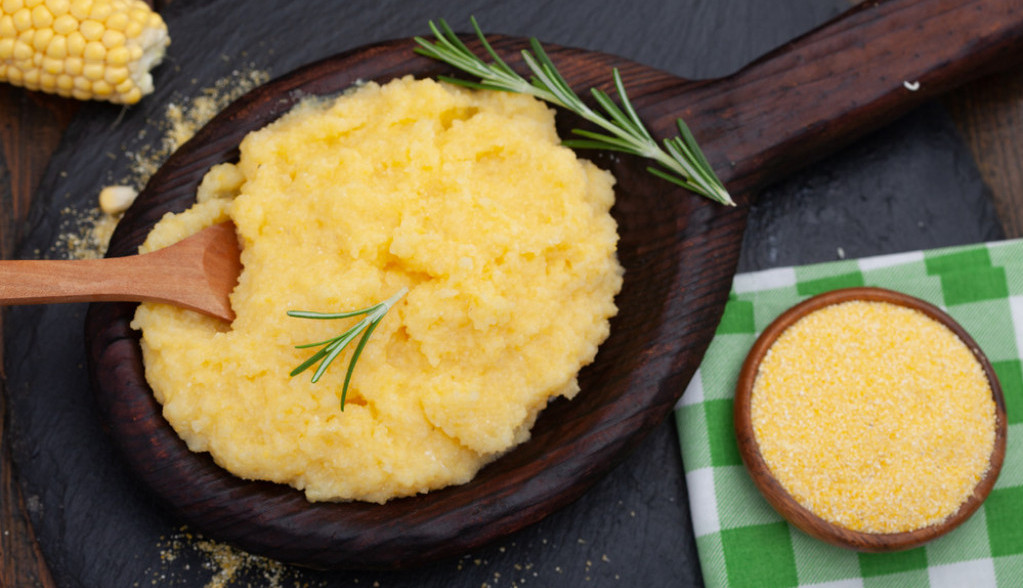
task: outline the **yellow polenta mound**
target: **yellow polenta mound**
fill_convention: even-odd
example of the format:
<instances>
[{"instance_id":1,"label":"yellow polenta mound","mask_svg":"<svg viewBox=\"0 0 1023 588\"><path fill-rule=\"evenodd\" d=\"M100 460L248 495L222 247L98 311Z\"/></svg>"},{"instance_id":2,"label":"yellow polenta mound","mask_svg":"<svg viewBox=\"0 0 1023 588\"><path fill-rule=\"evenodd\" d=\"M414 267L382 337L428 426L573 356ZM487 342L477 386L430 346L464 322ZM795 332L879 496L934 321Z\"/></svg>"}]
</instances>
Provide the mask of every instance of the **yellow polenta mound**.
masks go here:
<instances>
[{"instance_id":1,"label":"yellow polenta mound","mask_svg":"<svg viewBox=\"0 0 1023 588\"><path fill-rule=\"evenodd\" d=\"M613 202L613 177L558 144L551 111L534 99L508 93L474 92L407 78L384 85L368 84L332 102L305 102L279 121L244 139L239 163L214 167L204 181L196 207L160 221L142 249L163 247L207 225L231 218L242 238L244 271L231 301L238 318L230 327L191 312L159 304L142 304L133 325L141 330L147 377L170 423L194 451L207 451L224 467L240 477L285 483L304 490L309 500L385 500L469 481L480 467L527 438L535 417L552 397L575 395L577 370L593 360L599 344L607 337L623 272L616 259L617 227L609 212ZM312 353L294 346L329 339L346 329L352 321L314 321L287 317L286 310L333 312L358 309L388 298L405 286L410 290L381 322L357 364L343 413L338 404L348 353L333 364L320 382L311 384L308 372L291 379L289 372Z\"/></svg>"}]
</instances>

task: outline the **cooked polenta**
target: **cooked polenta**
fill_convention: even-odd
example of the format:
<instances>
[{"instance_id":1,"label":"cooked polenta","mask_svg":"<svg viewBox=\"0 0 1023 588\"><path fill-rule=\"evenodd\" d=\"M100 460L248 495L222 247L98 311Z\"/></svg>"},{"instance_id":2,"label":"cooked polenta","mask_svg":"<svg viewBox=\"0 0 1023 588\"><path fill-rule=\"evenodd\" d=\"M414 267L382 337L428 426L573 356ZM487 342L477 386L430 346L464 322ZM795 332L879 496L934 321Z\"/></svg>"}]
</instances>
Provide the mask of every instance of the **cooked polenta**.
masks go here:
<instances>
[{"instance_id":1,"label":"cooked polenta","mask_svg":"<svg viewBox=\"0 0 1023 588\"><path fill-rule=\"evenodd\" d=\"M591 361L608 332L623 274L616 257L617 227L609 211L613 203L613 177L559 144L552 111L533 98L507 93L470 91L427 80L404 78L382 85L369 83L334 100L311 100L242 141L238 163L217 165L206 175L194 208L162 219L141 249L147 251L166 246L206 226L229 219L236 224L242 247L243 272L230 300L238 318L230 325L175 307L152 303L141 304L132 326L140 329L147 377L168 421L194 452L209 452L218 464L240 477L285 483L304 491L309 500L383 501L469 481L481 467L528 438L533 421L551 398L576 395L578 370ZM288 375L313 352L295 346L331 339L359 319L317 321L288 317L287 310L337 312L359 309L387 299L404 288L409 289L378 325L357 363L342 412L339 397L351 349L334 362L317 384L306 374Z\"/></svg>"}]
</instances>

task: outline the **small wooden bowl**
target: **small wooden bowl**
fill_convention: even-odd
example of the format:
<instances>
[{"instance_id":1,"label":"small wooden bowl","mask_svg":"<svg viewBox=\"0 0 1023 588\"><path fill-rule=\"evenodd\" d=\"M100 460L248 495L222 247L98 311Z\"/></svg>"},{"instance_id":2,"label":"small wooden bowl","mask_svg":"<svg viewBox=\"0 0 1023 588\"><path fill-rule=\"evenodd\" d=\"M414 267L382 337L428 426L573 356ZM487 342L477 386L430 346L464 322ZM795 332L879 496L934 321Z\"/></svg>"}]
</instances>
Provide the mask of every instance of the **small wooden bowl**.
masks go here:
<instances>
[{"instance_id":1,"label":"small wooden bowl","mask_svg":"<svg viewBox=\"0 0 1023 588\"><path fill-rule=\"evenodd\" d=\"M1004 398L994 370L971 336L946 313L925 301L897 292L879 288L862 287L836 290L813 297L791 308L777 318L758 338L742 366L736 390L734 420L740 454L754 482L768 502L788 521L811 536L837 546L867 552L883 552L903 550L919 546L947 533L960 525L974 513L990 492L998 477L1005 456L1007 425ZM996 407L996 438L987 473L976 485L972 494L955 513L940 523L905 532L893 533L870 533L851 530L823 519L797 502L773 475L761 453L754 432L751 415L751 395L761 362L777 338L789 327L808 314L831 305L855 300L885 302L917 310L949 328L967 345L983 368L991 388Z\"/></svg>"}]
</instances>

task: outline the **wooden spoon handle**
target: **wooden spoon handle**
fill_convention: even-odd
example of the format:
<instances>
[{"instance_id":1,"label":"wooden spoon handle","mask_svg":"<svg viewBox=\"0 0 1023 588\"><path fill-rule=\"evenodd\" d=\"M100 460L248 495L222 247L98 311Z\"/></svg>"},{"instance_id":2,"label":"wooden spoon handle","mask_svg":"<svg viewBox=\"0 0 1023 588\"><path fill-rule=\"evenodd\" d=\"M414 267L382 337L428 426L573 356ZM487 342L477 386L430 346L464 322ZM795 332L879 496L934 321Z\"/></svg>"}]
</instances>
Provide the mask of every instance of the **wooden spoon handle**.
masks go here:
<instances>
[{"instance_id":1,"label":"wooden spoon handle","mask_svg":"<svg viewBox=\"0 0 1023 588\"><path fill-rule=\"evenodd\" d=\"M106 301L144 302L149 301L168 303L226 320L235 318L228 299L241 269L238 247L232 223L223 223L206 229L169 247L141 255L85 260L0 260L0 305Z\"/></svg>"},{"instance_id":2,"label":"wooden spoon handle","mask_svg":"<svg viewBox=\"0 0 1023 588\"><path fill-rule=\"evenodd\" d=\"M139 293L141 282L136 278L147 269L139 266L137 257L79 260L0 260L0 304L29 304L86 301L138 301L143 299L144 291Z\"/></svg>"},{"instance_id":3,"label":"wooden spoon handle","mask_svg":"<svg viewBox=\"0 0 1023 588\"><path fill-rule=\"evenodd\" d=\"M866 3L767 55L729 77L688 88L683 107L663 115L680 116L690 123L711 161L731 190L739 193L760 188L866 134L924 102L974 78L1018 63L1023 57L1023 0L893 0Z\"/></svg>"}]
</instances>

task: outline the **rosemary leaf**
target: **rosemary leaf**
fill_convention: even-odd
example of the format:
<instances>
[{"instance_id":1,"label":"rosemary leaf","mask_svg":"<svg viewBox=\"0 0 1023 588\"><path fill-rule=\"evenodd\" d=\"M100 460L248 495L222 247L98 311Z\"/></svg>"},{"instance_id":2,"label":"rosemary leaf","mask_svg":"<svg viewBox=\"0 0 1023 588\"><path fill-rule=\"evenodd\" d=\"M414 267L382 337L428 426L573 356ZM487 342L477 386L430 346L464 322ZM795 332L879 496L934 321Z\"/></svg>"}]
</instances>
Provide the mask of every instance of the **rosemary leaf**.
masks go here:
<instances>
[{"instance_id":1,"label":"rosemary leaf","mask_svg":"<svg viewBox=\"0 0 1023 588\"><path fill-rule=\"evenodd\" d=\"M346 331L335 337L316 343L296 345L298 349L320 347L320 349L292 371L289 375L293 377L318 364L311 381L317 383L329 366L348 346L355 339L360 338L351 356L343 385L340 401L340 410L343 411L355 366L370 337L392 306L408 292L408 288L404 288L387 300L358 310L335 313L324 313L308 311L288 311L287 315L292 317L319 320L331 320L362 316L362 319Z\"/></svg>"},{"instance_id":2,"label":"rosemary leaf","mask_svg":"<svg viewBox=\"0 0 1023 588\"><path fill-rule=\"evenodd\" d=\"M567 140L563 143L568 147L621 151L653 160L661 166L648 168L654 175L723 204L734 205L733 200L713 170L689 129L681 119L676 120L680 135L659 143L651 135L632 106L618 69L612 71L613 84L621 103L620 108L607 93L598 89L591 89L592 96L603 113L596 112L583 102L563 77L538 40L530 38L530 49L521 51L523 59L532 76L527 81L499 57L482 32L475 18L471 18L472 25L485 52L492 61L485 62L468 48L442 18L437 25L432 20L428 24L436 39L432 42L421 37L415 37L417 53L447 63L455 68L479 78L479 82L441 76L443 81L475 89L487 89L527 94L568 110L605 130L608 134L573 130L585 140Z\"/></svg>"}]
</instances>

